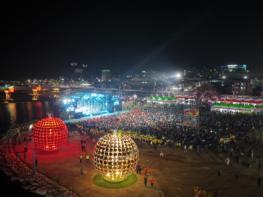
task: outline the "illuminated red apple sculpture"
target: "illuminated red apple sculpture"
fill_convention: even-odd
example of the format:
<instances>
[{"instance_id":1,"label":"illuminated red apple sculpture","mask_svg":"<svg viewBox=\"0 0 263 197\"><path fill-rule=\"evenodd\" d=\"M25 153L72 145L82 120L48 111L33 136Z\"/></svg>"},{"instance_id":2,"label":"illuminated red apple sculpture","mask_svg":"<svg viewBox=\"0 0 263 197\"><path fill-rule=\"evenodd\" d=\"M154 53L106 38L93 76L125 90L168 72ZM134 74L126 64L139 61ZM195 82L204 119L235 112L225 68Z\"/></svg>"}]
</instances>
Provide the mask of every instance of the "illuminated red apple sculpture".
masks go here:
<instances>
[{"instance_id":1,"label":"illuminated red apple sculpture","mask_svg":"<svg viewBox=\"0 0 263 197\"><path fill-rule=\"evenodd\" d=\"M34 145L35 143L35 148L42 151L48 151L46 152L54 151L58 150L67 140L68 135L68 131L67 127L63 121L61 119L53 117L48 117L40 120L35 123L32 130Z\"/></svg>"}]
</instances>

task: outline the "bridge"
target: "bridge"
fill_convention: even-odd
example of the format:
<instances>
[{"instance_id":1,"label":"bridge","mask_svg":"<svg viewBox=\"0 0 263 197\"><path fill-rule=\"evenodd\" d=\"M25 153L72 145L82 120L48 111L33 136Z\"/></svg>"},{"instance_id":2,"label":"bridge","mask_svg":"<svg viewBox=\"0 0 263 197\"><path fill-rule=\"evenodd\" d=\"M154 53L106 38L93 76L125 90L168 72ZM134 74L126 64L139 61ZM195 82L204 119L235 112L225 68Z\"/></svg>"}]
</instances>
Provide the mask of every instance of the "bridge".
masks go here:
<instances>
[{"instance_id":1,"label":"bridge","mask_svg":"<svg viewBox=\"0 0 263 197\"><path fill-rule=\"evenodd\" d=\"M97 88L89 86L90 87L85 87L77 85L69 85L47 86L18 86L6 85L4 86L0 86L0 92L3 92L5 96L4 100L9 101L7 100L12 100L12 94L16 94L18 93L32 96L33 101L34 100L38 100L39 96L48 98L52 97L56 98L60 96L66 95L80 91L89 91L97 93L102 93L100 92L112 94L127 95L133 95L135 94L139 96L148 96L152 94L154 92L150 91L133 89L129 89L107 88Z\"/></svg>"}]
</instances>

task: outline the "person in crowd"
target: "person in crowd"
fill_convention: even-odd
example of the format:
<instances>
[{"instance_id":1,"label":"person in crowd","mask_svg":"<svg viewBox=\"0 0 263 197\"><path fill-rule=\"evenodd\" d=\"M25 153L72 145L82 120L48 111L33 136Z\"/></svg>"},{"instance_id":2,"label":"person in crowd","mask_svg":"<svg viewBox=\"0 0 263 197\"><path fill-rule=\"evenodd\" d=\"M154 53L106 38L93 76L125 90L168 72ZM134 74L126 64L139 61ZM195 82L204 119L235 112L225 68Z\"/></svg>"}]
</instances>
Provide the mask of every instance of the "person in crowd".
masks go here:
<instances>
[{"instance_id":1,"label":"person in crowd","mask_svg":"<svg viewBox=\"0 0 263 197\"><path fill-rule=\"evenodd\" d=\"M152 177L150 181L151 187L153 188L154 187L155 179Z\"/></svg>"},{"instance_id":2,"label":"person in crowd","mask_svg":"<svg viewBox=\"0 0 263 197\"><path fill-rule=\"evenodd\" d=\"M261 178L262 177L258 176L257 181L257 185L260 186L261 186Z\"/></svg>"},{"instance_id":3,"label":"person in crowd","mask_svg":"<svg viewBox=\"0 0 263 197\"><path fill-rule=\"evenodd\" d=\"M86 159L87 164L88 163L90 158L88 153L87 155L86 153L86 158L85 156Z\"/></svg>"},{"instance_id":4,"label":"person in crowd","mask_svg":"<svg viewBox=\"0 0 263 197\"><path fill-rule=\"evenodd\" d=\"M145 187L147 187L148 177L146 176L144 176L144 183Z\"/></svg>"},{"instance_id":5,"label":"person in crowd","mask_svg":"<svg viewBox=\"0 0 263 197\"><path fill-rule=\"evenodd\" d=\"M81 164L80 171L80 172L81 177L84 173L83 170L83 166Z\"/></svg>"}]
</instances>

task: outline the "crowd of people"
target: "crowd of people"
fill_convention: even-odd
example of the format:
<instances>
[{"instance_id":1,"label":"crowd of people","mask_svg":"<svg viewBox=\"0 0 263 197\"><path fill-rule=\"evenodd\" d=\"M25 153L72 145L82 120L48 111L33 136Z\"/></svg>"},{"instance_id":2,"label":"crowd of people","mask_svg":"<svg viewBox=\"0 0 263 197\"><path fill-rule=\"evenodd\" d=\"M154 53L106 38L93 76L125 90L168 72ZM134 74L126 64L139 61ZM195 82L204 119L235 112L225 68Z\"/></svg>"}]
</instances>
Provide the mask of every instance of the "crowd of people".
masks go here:
<instances>
[{"instance_id":1,"label":"crowd of people","mask_svg":"<svg viewBox=\"0 0 263 197\"><path fill-rule=\"evenodd\" d=\"M261 160L259 156L255 156L254 150L255 146L255 140L252 136L255 132L260 133L263 128L263 116L254 114L224 114L207 110L203 113L201 109L198 117L199 123L197 127L185 126L182 122L184 114L183 111L176 108L154 107L152 108L149 107L132 110L123 114L90 119L85 121L68 125L69 127L88 134L97 139L114 129L119 129L134 139L139 146L142 143L147 143L152 145L164 146L177 147L182 148L185 152L189 151L195 151L200 154L209 150L218 153L222 152L227 154L225 162L228 167L234 161L241 164L241 159L256 163L259 170L261 166ZM206 196L209 194L203 188L194 187L194 196ZM145 187L150 183L151 187L154 185L154 178L150 179L145 175L144 180ZM257 177L257 185L260 186L261 180L260 176ZM165 159L166 155L161 150L160 157ZM136 172L140 174L141 168L136 168ZM217 191L215 191L214 196L217 196ZM217 172L221 175L221 169Z\"/></svg>"},{"instance_id":2,"label":"crowd of people","mask_svg":"<svg viewBox=\"0 0 263 197\"><path fill-rule=\"evenodd\" d=\"M217 153L223 152L229 154L226 160L228 166L233 157L238 163L241 155L246 155L251 158L256 158L258 166L261 166L260 158L253 152L255 142L250 135L263 129L263 115L231 114L224 114L216 112L205 111L205 114L201 111L198 118L199 122L198 126L193 127L182 124L185 114L181 108L160 106L147 107L134 109L128 112L85 120L79 122L67 123L70 131L78 131L82 134L85 133L81 139L81 150L85 153L86 141L87 136L96 141L102 136L114 129L118 129L131 136L139 144L146 143L155 147L162 146L177 147L181 148L186 152L190 150L199 153L207 151L213 151ZM49 187L54 187L53 183L47 178L38 173L32 174L32 169L25 164L12 152L12 148L8 147L9 154L0 154L2 160L18 175L29 181L40 182L39 186L45 184ZM11 139L20 139L15 137L22 130L28 128L28 124L18 130L13 130L16 134L12 136L6 135L6 140ZM80 156L80 163L82 164L84 159L88 162L90 158L88 154L84 154ZM144 184L147 185L149 180L152 187L153 187L155 179L148 180L145 174ZM205 191L195 188L196 195ZM142 169L139 167L136 170L139 175ZM164 158L165 154L161 151L160 157ZM83 175L83 168L81 164L80 173ZM9 140L6 144L10 145ZM261 180L259 177L259 186ZM19 140L14 141L19 143Z\"/></svg>"},{"instance_id":3,"label":"crowd of people","mask_svg":"<svg viewBox=\"0 0 263 197\"><path fill-rule=\"evenodd\" d=\"M186 150L194 150L200 153L207 150L229 153L233 156L236 154L239 155L245 152L248 154L253 150L253 143L249 137L252 132L261 130L263 127L263 120L261 115L229 114L222 114L214 112L208 112L204 115L200 114L199 123L198 127L190 127L180 123L184 115L181 110L161 107L156 108L156 107L151 108L147 107L142 109L135 109L129 112L116 115L95 118L80 122L68 125L70 128L89 133L91 135L100 137L113 129L120 129L130 135L136 140L148 142L152 144L156 144L181 147Z\"/></svg>"}]
</instances>

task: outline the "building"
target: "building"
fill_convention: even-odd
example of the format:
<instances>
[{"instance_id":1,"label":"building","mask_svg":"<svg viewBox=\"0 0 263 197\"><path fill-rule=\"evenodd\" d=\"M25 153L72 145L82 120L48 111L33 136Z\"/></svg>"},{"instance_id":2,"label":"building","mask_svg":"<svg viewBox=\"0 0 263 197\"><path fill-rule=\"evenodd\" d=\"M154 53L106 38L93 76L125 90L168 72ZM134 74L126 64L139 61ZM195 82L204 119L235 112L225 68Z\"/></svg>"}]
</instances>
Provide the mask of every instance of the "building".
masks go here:
<instances>
[{"instance_id":1,"label":"building","mask_svg":"<svg viewBox=\"0 0 263 197\"><path fill-rule=\"evenodd\" d=\"M233 95L250 95L252 93L252 89L250 83L247 81L242 81L238 82L234 82L232 85L232 91Z\"/></svg>"},{"instance_id":2,"label":"building","mask_svg":"<svg viewBox=\"0 0 263 197\"><path fill-rule=\"evenodd\" d=\"M263 79L262 79L258 77L255 77L250 80L250 84L252 89L252 95L255 96L260 96L262 94L263 86Z\"/></svg>"},{"instance_id":3,"label":"building","mask_svg":"<svg viewBox=\"0 0 263 197\"><path fill-rule=\"evenodd\" d=\"M88 65L86 64L80 64L76 62L72 62L71 61L70 66L71 79L76 80L81 80L87 77L87 69Z\"/></svg>"},{"instance_id":4,"label":"building","mask_svg":"<svg viewBox=\"0 0 263 197\"><path fill-rule=\"evenodd\" d=\"M230 64L228 65L222 65L221 67L221 71L224 72L231 72L229 73L234 72L248 72L247 67L247 65L245 64L239 64L241 65L235 64Z\"/></svg>"},{"instance_id":5,"label":"building","mask_svg":"<svg viewBox=\"0 0 263 197\"><path fill-rule=\"evenodd\" d=\"M241 95L250 95L252 92L251 86L249 82L251 77L251 74L247 68L247 64L239 64L241 65L235 64L229 64L231 65L226 65L220 66L221 73L220 74L221 78L222 94L226 94Z\"/></svg>"},{"instance_id":6,"label":"building","mask_svg":"<svg viewBox=\"0 0 263 197\"><path fill-rule=\"evenodd\" d=\"M109 81L111 78L111 70L107 69L103 69L102 71L101 69L101 81L104 82Z\"/></svg>"}]
</instances>

